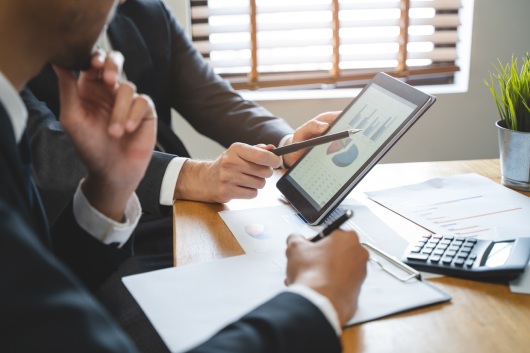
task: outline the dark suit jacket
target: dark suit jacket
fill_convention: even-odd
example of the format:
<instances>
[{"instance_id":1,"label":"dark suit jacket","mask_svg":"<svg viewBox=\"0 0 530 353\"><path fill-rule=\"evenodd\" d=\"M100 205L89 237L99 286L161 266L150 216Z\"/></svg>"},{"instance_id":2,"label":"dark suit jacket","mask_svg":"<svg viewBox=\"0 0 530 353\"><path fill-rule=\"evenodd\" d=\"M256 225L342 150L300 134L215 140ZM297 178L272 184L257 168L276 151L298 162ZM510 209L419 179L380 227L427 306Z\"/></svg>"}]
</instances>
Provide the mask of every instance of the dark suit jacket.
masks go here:
<instances>
[{"instance_id":1,"label":"dark suit jacket","mask_svg":"<svg viewBox=\"0 0 530 353\"><path fill-rule=\"evenodd\" d=\"M113 266L117 258L112 253L118 250L95 241L77 225L68 207L50 233L45 227L45 223L37 220L45 218L38 206L39 194L31 192L24 180L28 179L29 169L25 168L18 153L12 126L5 110L0 103L0 277L0 343L6 352L137 352L133 344L103 308L95 301L79 278L88 286L95 287ZM227 327L191 352L225 352L238 353L260 352L291 353L324 352L331 353L340 351L340 343L333 330L319 309L301 296L284 292ZM31 205L37 205L36 211Z\"/></svg>"},{"instance_id":2,"label":"dark suit jacket","mask_svg":"<svg viewBox=\"0 0 530 353\"><path fill-rule=\"evenodd\" d=\"M242 142L250 144L267 143L278 144L281 138L293 131L285 121L276 117L262 107L243 99L223 80L211 70L162 2L158 0L129 0L119 7L117 15L110 25L108 32L113 47L123 53L125 58L124 71L128 79L137 85L138 91L149 95L154 101L160 121L158 141L163 149L171 154L187 157L187 153L181 141L169 128L172 108L179 112L197 131L227 147L234 142ZM33 148L37 183L42 189L72 193L84 172L84 168L75 155L55 119L59 113L59 104L56 75L48 66L41 74L28 85L37 99L27 95L23 95L30 112L29 129ZM137 192L145 212L155 214L160 213L159 194L163 174L172 156L162 153L155 152L147 173Z\"/></svg>"}]
</instances>

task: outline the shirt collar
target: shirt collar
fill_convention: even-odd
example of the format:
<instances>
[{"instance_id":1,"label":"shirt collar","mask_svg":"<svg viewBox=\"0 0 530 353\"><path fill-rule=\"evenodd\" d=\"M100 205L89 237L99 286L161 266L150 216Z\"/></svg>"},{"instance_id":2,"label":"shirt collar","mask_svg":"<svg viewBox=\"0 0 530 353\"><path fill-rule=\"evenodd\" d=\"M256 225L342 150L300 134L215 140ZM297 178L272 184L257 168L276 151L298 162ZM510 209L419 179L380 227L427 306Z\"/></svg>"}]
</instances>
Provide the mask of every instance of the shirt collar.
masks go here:
<instances>
[{"instance_id":1,"label":"shirt collar","mask_svg":"<svg viewBox=\"0 0 530 353\"><path fill-rule=\"evenodd\" d=\"M27 124L28 112L18 92L2 73L0 70L0 103L2 103L8 114L13 127L17 143L19 142Z\"/></svg>"}]
</instances>

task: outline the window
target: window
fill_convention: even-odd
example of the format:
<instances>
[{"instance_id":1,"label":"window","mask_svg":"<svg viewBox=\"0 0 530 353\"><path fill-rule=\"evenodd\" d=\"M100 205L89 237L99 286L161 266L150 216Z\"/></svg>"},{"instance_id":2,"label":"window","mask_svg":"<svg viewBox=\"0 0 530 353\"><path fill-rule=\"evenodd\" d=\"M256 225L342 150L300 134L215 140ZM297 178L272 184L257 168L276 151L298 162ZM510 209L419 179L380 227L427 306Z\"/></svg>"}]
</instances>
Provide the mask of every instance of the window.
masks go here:
<instances>
[{"instance_id":1,"label":"window","mask_svg":"<svg viewBox=\"0 0 530 353\"><path fill-rule=\"evenodd\" d=\"M190 0L193 42L217 73L229 80L236 89L288 88L360 87L377 72L383 71L395 76L404 78L407 82L414 85L451 83L459 68L456 64L457 57L460 0Z\"/></svg>"}]
</instances>

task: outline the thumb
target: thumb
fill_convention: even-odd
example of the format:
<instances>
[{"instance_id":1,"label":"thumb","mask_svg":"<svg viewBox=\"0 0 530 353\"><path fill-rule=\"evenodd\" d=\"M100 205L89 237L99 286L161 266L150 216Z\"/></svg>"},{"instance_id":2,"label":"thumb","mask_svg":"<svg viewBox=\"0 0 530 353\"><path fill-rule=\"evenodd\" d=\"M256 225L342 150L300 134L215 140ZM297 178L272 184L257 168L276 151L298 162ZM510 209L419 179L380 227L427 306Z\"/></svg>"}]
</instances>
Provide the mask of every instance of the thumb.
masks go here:
<instances>
[{"instance_id":1,"label":"thumb","mask_svg":"<svg viewBox=\"0 0 530 353\"><path fill-rule=\"evenodd\" d=\"M297 243L307 241L301 234L295 233L293 233L289 235L286 240L288 248L292 246Z\"/></svg>"},{"instance_id":2,"label":"thumb","mask_svg":"<svg viewBox=\"0 0 530 353\"><path fill-rule=\"evenodd\" d=\"M53 65L53 68L58 77L61 107L63 106L67 106L78 100L77 77L71 71L55 65Z\"/></svg>"}]
</instances>

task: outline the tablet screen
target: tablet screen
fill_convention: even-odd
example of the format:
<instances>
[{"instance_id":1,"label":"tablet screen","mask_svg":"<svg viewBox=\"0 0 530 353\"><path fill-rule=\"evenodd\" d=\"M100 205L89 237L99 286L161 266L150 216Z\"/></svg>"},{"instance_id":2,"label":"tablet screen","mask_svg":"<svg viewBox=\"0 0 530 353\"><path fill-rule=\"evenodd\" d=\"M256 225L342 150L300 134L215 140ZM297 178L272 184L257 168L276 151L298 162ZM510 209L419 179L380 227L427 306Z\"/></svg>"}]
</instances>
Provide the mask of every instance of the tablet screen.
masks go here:
<instances>
[{"instance_id":1,"label":"tablet screen","mask_svg":"<svg viewBox=\"0 0 530 353\"><path fill-rule=\"evenodd\" d=\"M362 131L345 139L314 147L289 175L299 191L304 192L315 209L320 210L339 190L351 177L399 127L418 106L373 83L356 102L329 131L329 134L349 129L362 129Z\"/></svg>"},{"instance_id":2,"label":"tablet screen","mask_svg":"<svg viewBox=\"0 0 530 353\"><path fill-rule=\"evenodd\" d=\"M280 180L277 185L279 189L306 220L313 224L317 218L322 221L321 215L332 210L336 203L342 200L353 187L423 113L434 102L435 98L384 74L379 74L340 115L326 134L330 134L351 129L361 129L362 131L347 138L314 147L303 156Z\"/></svg>"}]
</instances>

